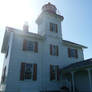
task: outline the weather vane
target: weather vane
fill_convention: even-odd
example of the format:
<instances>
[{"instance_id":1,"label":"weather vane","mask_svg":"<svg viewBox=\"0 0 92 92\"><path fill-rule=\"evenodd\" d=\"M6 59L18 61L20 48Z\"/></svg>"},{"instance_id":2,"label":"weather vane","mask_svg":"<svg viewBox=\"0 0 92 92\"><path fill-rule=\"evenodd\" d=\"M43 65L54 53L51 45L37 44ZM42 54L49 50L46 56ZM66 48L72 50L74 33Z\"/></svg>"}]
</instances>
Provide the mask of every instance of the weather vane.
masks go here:
<instances>
[{"instance_id":1,"label":"weather vane","mask_svg":"<svg viewBox=\"0 0 92 92\"><path fill-rule=\"evenodd\" d=\"M47 2L51 2L50 3L56 0L50 0Z\"/></svg>"}]
</instances>

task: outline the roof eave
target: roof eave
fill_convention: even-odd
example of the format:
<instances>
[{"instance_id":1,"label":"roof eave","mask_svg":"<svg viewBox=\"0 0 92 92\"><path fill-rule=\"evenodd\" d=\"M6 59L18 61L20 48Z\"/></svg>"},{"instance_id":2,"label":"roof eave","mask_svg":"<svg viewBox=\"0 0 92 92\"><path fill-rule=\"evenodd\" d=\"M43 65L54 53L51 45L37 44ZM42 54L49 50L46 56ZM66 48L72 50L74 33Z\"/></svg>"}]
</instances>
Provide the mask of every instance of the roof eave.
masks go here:
<instances>
[{"instance_id":1,"label":"roof eave","mask_svg":"<svg viewBox=\"0 0 92 92\"><path fill-rule=\"evenodd\" d=\"M6 29L4 36L3 42L2 46L1 53L6 53L6 50L8 45L7 44L9 39L9 35Z\"/></svg>"},{"instance_id":2,"label":"roof eave","mask_svg":"<svg viewBox=\"0 0 92 92\"><path fill-rule=\"evenodd\" d=\"M86 48L84 49L89 48L85 46L80 44L75 43L65 40L63 40L63 43L67 45L70 44L70 45L82 48Z\"/></svg>"},{"instance_id":3,"label":"roof eave","mask_svg":"<svg viewBox=\"0 0 92 92\"><path fill-rule=\"evenodd\" d=\"M71 72L71 71L76 71L77 70L86 68L86 69L92 67L92 63L91 62L92 62L92 58L86 60L74 63L67 66L61 69L61 72ZM83 63L81 65L79 65L80 63ZM88 63L89 61L90 63ZM76 66L75 65L76 64ZM79 63L79 64L78 63Z\"/></svg>"},{"instance_id":4,"label":"roof eave","mask_svg":"<svg viewBox=\"0 0 92 92\"><path fill-rule=\"evenodd\" d=\"M20 35L25 35L31 37L42 40L45 39L44 36L40 36L41 35L35 34L35 33L30 33L29 31L28 33L25 33L23 31L20 31L19 29L16 29L11 27L6 27L6 29L5 29L5 34L4 34L3 44L2 44L1 53L6 53L7 50L7 47L8 47L9 35L10 35L10 32L14 32L20 34ZM17 31L18 30L18 31Z\"/></svg>"}]
</instances>

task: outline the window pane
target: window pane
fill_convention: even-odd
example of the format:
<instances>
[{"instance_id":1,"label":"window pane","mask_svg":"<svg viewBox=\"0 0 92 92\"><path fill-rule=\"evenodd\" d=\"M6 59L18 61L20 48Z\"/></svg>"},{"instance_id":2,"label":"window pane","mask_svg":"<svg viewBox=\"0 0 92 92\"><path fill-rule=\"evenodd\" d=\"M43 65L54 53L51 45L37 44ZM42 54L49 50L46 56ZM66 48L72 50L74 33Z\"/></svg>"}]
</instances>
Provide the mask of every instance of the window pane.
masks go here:
<instances>
[{"instance_id":1,"label":"window pane","mask_svg":"<svg viewBox=\"0 0 92 92\"><path fill-rule=\"evenodd\" d=\"M55 32L56 32L57 28L57 24L50 23L50 31Z\"/></svg>"},{"instance_id":2,"label":"window pane","mask_svg":"<svg viewBox=\"0 0 92 92\"><path fill-rule=\"evenodd\" d=\"M53 32L55 32L55 24L53 24Z\"/></svg>"},{"instance_id":3,"label":"window pane","mask_svg":"<svg viewBox=\"0 0 92 92\"><path fill-rule=\"evenodd\" d=\"M55 57L55 46L53 46L52 49L53 54Z\"/></svg>"},{"instance_id":4,"label":"window pane","mask_svg":"<svg viewBox=\"0 0 92 92\"><path fill-rule=\"evenodd\" d=\"M57 74L56 71L56 66L53 66L52 69L52 80L56 80L57 75L56 77Z\"/></svg>"},{"instance_id":5,"label":"window pane","mask_svg":"<svg viewBox=\"0 0 92 92\"><path fill-rule=\"evenodd\" d=\"M32 79L32 73L33 69L32 64L26 64L25 67L25 79Z\"/></svg>"},{"instance_id":6,"label":"window pane","mask_svg":"<svg viewBox=\"0 0 92 92\"><path fill-rule=\"evenodd\" d=\"M50 30L53 31L53 24L51 22L50 26Z\"/></svg>"},{"instance_id":7,"label":"window pane","mask_svg":"<svg viewBox=\"0 0 92 92\"><path fill-rule=\"evenodd\" d=\"M26 72L32 72L32 65L30 64L26 64L25 71Z\"/></svg>"},{"instance_id":8,"label":"window pane","mask_svg":"<svg viewBox=\"0 0 92 92\"><path fill-rule=\"evenodd\" d=\"M71 49L70 51L71 57L76 57L75 49Z\"/></svg>"},{"instance_id":9,"label":"window pane","mask_svg":"<svg viewBox=\"0 0 92 92\"><path fill-rule=\"evenodd\" d=\"M32 79L32 73L25 73L25 79Z\"/></svg>"},{"instance_id":10,"label":"window pane","mask_svg":"<svg viewBox=\"0 0 92 92\"><path fill-rule=\"evenodd\" d=\"M28 41L27 44L27 49L31 51L34 51L34 42L30 41Z\"/></svg>"},{"instance_id":11,"label":"window pane","mask_svg":"<svg viewBox=\"0 0 92 92\"><path fill-rule=\"evenodd\" d=\"M57 49L58 51L57 46L53 45L52 45L52 54L53 56L57 56Z\"/></svg>"}]
</instances>

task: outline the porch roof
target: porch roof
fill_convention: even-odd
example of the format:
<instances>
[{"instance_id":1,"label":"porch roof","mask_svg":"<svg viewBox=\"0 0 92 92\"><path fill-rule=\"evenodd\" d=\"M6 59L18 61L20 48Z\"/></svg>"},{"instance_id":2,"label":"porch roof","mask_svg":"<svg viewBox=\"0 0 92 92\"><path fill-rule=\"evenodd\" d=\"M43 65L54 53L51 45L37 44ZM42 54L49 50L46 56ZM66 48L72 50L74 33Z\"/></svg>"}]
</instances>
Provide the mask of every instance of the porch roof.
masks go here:
<instances>
[{"instance_id":1,"label":"porch roof","mask_svg":"<svg viewBox=\"0 0 92 92\"><path fill-rule=\"evenodd\" d=\"M92 58L85 60L75 63L69 65L61 69L61 72L67 72L76 70L84 68L87 68L92 66Z\"/></svg>"}]
</instances>

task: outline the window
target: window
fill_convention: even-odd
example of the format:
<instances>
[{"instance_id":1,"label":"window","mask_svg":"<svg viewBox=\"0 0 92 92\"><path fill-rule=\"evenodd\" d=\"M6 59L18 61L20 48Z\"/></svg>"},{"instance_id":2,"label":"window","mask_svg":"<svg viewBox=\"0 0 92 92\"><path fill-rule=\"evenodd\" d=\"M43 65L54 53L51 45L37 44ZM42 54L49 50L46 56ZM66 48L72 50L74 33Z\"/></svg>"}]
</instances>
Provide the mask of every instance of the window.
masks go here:
<instances>
[{"instance_id":1,"label":"window","mask_svg":"<svg viewBox=\"0 0 92 92\"><path fill-rule=\"evenodd\" d=\"M7 58L9 50L9 46L8 46L5 57Z\"/></svg>"},{"instance_id":2,"label":"window","mask_svg":"<svg viewBox=\"0 0 92 92\"><path fill-rule=\"evenodd\" d=\"M58 46L54 45L50 45L50 55L54 56L58 56L59 55L59 51Z\"/></svg>"},{"instance_id":3,"label":"window","mask_svg":"<svg viewBox=\"0 0 92 92\"><path fill-rule=\"evenodd\" d=\"M77 49L69 48L68 49L68 56L71 57L78 58L78 53Z\"/></svg>"},{"instance_id":4,"label":"window","mask_svg":"<svg viewBox=\"0 0 92 92\"><path fill-rule=\"evenodd\" d=\"M60 75L58 74L60 74L59 71L59 66L57 65L50 65L50 80L59 80Z\"/></svg>"},{"instance_id":5,"label":"window","mask_svg":"<svg viewBox=\"0 0 92 92\"><path fill-rule=\"evenodd\" d=\"M25 51L29 51L36 52L37 54L38 50L38 42L34 41L36 42L25 40L24 38L23 45L23 50Z\"/></svg>"},{"instance_id":6,"label":"window","mask_svg":"<svg viewBox=\"0 0 92 92\"><path fill-rule=\"evenodd\" d=\"M37 78L37 64L34 64L22 63L21 66L20 79L21 80L36 80Z\"/></svg>"},{"instance_id":7,"label":"window","mask_svg":"<svg viewBox=\"0 0 92 92\"><path fill-rule=\"evenodd\" d=\"M52 32L56 32L57 34L58 30L57 24L50 23L50 31Z\"/></svg>"},{"instance_id":8,"label":"window","mask_svg":"<svg viewBox=\"0 0 92 92\"><path fill-rule=\"evenodd\" d=\"M32 51L34 51L35 43L31 41L27 41L27 45L26 46L27 50Z\"/></svg>"},{"instance_id":9,"label":"window","mask_svg":"<svg viewBox=\"0 0 92 92\"><path fill-rule=\"evenodd\" d=\"M6 65L3 70L2 78L1 83L4 83L5 82L6 72Z\"/></svg>"},{"instance_id":10,"label":"window","mask_svg":"<svg viewBox=\"0 0 92 92\"><path fill-rule=\"evenodd\" d=\"M25 69L24 78L27 79L32 79L33 71L33 65L31 64L25 64Z\"/></svg>"}]
</instances>

